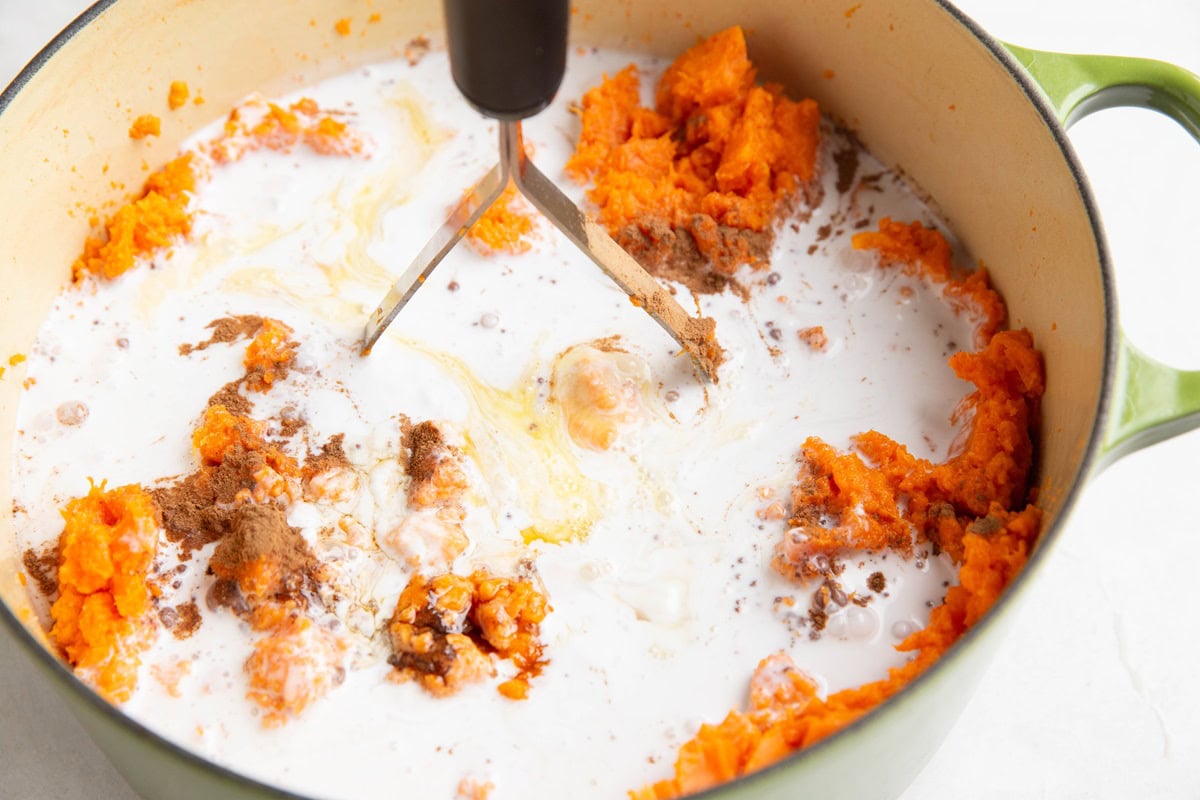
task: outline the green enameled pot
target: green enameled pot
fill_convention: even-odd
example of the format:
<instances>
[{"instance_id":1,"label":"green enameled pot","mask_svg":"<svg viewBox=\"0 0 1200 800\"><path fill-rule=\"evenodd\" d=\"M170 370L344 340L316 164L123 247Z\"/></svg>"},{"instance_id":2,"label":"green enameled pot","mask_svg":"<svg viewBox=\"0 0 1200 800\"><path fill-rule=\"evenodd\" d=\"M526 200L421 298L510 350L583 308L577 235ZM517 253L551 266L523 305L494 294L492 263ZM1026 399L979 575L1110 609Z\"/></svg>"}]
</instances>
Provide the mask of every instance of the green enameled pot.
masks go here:
<instances>
[{"instance_id":1,"label":"green enameled pot","mask_svg":"<svg viewBox=\"0 0 1200 800\"><path fill-rule=\"evenodd\" d=\"M934 667L895 698L846 730L761 772L705 794L712 797L870 800L897 796L933 754L970 696L1027 586L1038 574L1087 478L1117 457L1200 424L1200 373L1183 373L1154 362L1126 342L1118 331L1111 264L1092 197L1063 127L1103 106L1134 105L1159 109L1200 137L1200 79L1176 67L1144 60L1036 52L998 43L948 4L937 0L873 0L855 8L825 0L691 0L687 3L580 0L573 18L573 37L580 43L675 55L704 34L738 23L752 32L751 49L764 77L816 98L824 109L848 123L876 155L902 170L933 199L970 251L985 263L1009 305L1011 325L1030 329L1044 354L1048 381L1039 436L1037 478L1046 525L1039 545L1024 571L988 615ZM46 47L0 98L0 353L27 352L53 298L69 279L69 266L82 246L89 221L73 209L114 199L110 181L139 185L144 165L165 163L186 136L250 92L281 93L362 64L399 55L404 42L423 32L437 41L442 22L437 0L368 3L363 0L103 0ZM223 769L161 739L97 697L49 652L19 580L20 566L11 517L3 515L0 526L0 617L132 786L148 800L289 797ZM202 88L207 103L171 114L159 140L131 148L126 109L160 108L169 80L183 78ZM0 464L9 464L23 369L16 366L0 382ZM336 36L332 22L341 17L365 18L372 10L383 13L379 24L356 26L352 36ZM0 468L0 508L11 507L11 476Z\"/></svg>"}]
</instances>

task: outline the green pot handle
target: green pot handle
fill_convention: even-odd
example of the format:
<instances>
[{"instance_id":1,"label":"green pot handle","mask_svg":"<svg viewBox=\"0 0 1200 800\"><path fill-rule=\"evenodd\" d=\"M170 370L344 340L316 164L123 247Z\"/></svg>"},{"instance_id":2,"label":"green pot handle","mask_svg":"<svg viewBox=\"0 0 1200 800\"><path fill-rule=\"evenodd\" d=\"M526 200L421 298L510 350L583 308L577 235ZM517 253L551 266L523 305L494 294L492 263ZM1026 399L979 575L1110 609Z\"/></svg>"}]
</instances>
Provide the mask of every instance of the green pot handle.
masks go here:
<instances>
[{"instance_id":1,"label":"green pot handle","mask_svg":"<svg viewBox=\"0 0 1200 800\"><path fill-rule=\"evenodd\" d=\"M1110 56L1064 54L1004 45L1041 88L1061 122L1067 126L1092 113L1108 108L1126 106L1153 109L1168 115L1200 142L1200 77L1184 69L1156 60ZM1101 446L1100 466L1106 465L1127 454L1200 426L1200 372L1177 370L1146 355L1130 343L1122 331L1109 418Z\"/></svg>"}]
</instances>

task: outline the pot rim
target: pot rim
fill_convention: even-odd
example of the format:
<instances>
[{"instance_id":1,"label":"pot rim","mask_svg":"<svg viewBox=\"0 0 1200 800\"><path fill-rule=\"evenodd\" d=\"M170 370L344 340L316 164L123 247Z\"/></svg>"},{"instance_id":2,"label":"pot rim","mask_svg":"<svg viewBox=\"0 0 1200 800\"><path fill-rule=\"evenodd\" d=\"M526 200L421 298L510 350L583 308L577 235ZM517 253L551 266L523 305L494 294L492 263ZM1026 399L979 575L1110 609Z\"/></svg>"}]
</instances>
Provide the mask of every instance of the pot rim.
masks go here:
<instances>
[{"instance_id":1,"label":"pot rim","mask_svg":"<svg viewBox=\"0 0 1200 800\"><path fill-rule=\"evenodd\" d=\"M1053 523L1040 534L1026 564L980 621L964 632L947 653L892 697L843 729L759 771L697 793L691 798L716 798L734 788L748 788L788 769L801 760L814 758L837 742L848 740L878 717L897 712L901 699L916 694L993 627L1001 611L1010 607L1021 589L1043 565L1097 463L1110 410L1119 340L1115 283L1109 248L1093 193L1064 127L1038 85L1002 43L948 0L931 0L989 50L1034 106L1064 157L1086 212L1097 249L1101 277L1104 314L1104 354L1100 391L1082 460ZM92 708L147 745L164 750L192 766L261 793L286 800L314 800L308 796L289 792L204 758L157 733L101 697L36 640L5 602L0 601L0 620L30 655L60 683ZM0 114L61 48L119 0L96 0L37 53L0 94Z\"/></svg>"}]
</instances>

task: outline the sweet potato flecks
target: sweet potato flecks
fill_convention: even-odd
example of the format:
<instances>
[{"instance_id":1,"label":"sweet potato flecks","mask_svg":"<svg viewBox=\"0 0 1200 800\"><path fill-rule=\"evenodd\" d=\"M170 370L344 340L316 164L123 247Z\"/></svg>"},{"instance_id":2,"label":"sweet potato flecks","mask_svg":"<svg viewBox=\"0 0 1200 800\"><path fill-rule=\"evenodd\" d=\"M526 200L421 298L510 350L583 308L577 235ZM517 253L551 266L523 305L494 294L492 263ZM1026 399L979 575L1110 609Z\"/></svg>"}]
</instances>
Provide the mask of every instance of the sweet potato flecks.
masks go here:
<instances>
[{"instance_id":1,"label":"sweet potato flecks","mask_svg":"<svg viewBox=\"0 0 1200 800\"><path fill-rule=\"evenodd\" d=\"M192 154L184 154L166 165L148 178L139 197L120 207L107 221L101 234L87 238L83 252L72 267L73 279L77 282L89 275L112 280L132 268L138 258L150 255L170 245L177 238L191 233L192 217L189 208L191 193L195 188L197 177Z\"/></svg>"},{"instance_id":2,"label":"sweet potato flecks","mask_svg":"<svg viewBox=\"0 0 1200 800\"><path fill-rule=\"evenodd\" d=\"M216 163L221 164L237 161L247 153L262 149L288 153L301 144L320 155L347 156L362 153L363 142L359 134L332 114L323 110L311 98L303 98L285 107L275 103L252 100L233 109L226 120L222 136L207 146L207 152Z\"/></svg>"},{"instance_id":3,"label":"sweet potato flecks","mask_svg":"<svg viewBox=\"0 0 1200 800\"><path fill-rule=\"evenodd\" d=\"M551 609L545 596L530 580L497 577L478 570L468 577L445 573L428 579L415 574L400 596L389 626L393 649L389 662L395 667L400 680L417 679L426 690L436 695L450 695L466 684L482 680L495 674L494 658L511 660L520 671L516 677L500 684L497 691L510 699L526 698L530 679L538 674L544 664L539 625Z\"/></svg>"},{"instance_id":4,"label":"sweet potato flecks","mask_svg":"<svg viewBox=\"0 0 1200 800\"><path fill-rule=\"evenodd\" d=\"M61 564L58 571L59 596L50 610L53 623L50 635L79 674L111 700L118 702L128 699L136 684L141 652L147 647L153 631L151 592L147 581L157 550L158 515L150 496L140 486L130 485L107 491L94 485L87 495L71 500L62 511L65 523L60 539Z\"/></svg>"},{"instance_id":5,"label":"sweet potato flecks","mask_svg":"<svg viewBox=\"0 0 1200 800\"><path fill-rule=\"evenodd\" d=\"M744 262L763 268L772 228L800 184L813 179L819 135L819 110L814 100L790 101L778 86L757 86L741 28L735 27L716 34L684 53L666 70L657 87L655 110L640 107L638 74L632 65L585 94L581 104L581 136L566 171L579 181L593 181L588 195L613 236L652 268L661 255L649 255L660 244L671 250L680 234L688 236L717 271L729 275ZM767 234L757 246L729 234L731 230Z\"/></svg>"}]
</instances>

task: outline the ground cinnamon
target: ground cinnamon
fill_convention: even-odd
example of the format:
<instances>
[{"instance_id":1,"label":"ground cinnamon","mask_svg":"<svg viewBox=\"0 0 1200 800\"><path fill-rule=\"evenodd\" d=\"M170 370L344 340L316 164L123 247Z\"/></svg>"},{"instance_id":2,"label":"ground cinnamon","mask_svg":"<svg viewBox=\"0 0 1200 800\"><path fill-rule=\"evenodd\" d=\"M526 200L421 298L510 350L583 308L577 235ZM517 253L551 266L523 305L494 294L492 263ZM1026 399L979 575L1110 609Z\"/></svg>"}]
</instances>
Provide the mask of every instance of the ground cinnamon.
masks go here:
<instances>
[{"instance_id":1,"label":"ground cinnamon","mask_svg":"<svg viewBox=\"0 0 1200 800\"><path fill-rule=\"evenodd\" d=\"M255 315L241 315L213 320L205 327L213 332L207 340L196 344L183 344L179 346L179 355L186 356L196 351L202 351L214 344L226 344L253 337L263 325L263 317Z\"/></svg>"},{"instance_id":2,"label":"ground cinnamon","mask_svg":"<svg viewBox=\"0 0 1200 800\"><path fill-rule=\"evenodd\" d=\"M36 584L43 597L53 599L58 591L58 570L61 560L61 555L56 542L43 549L40 553L31 548L24 551L22 561L26 573Z\"/></svg>"}]
</instances>

